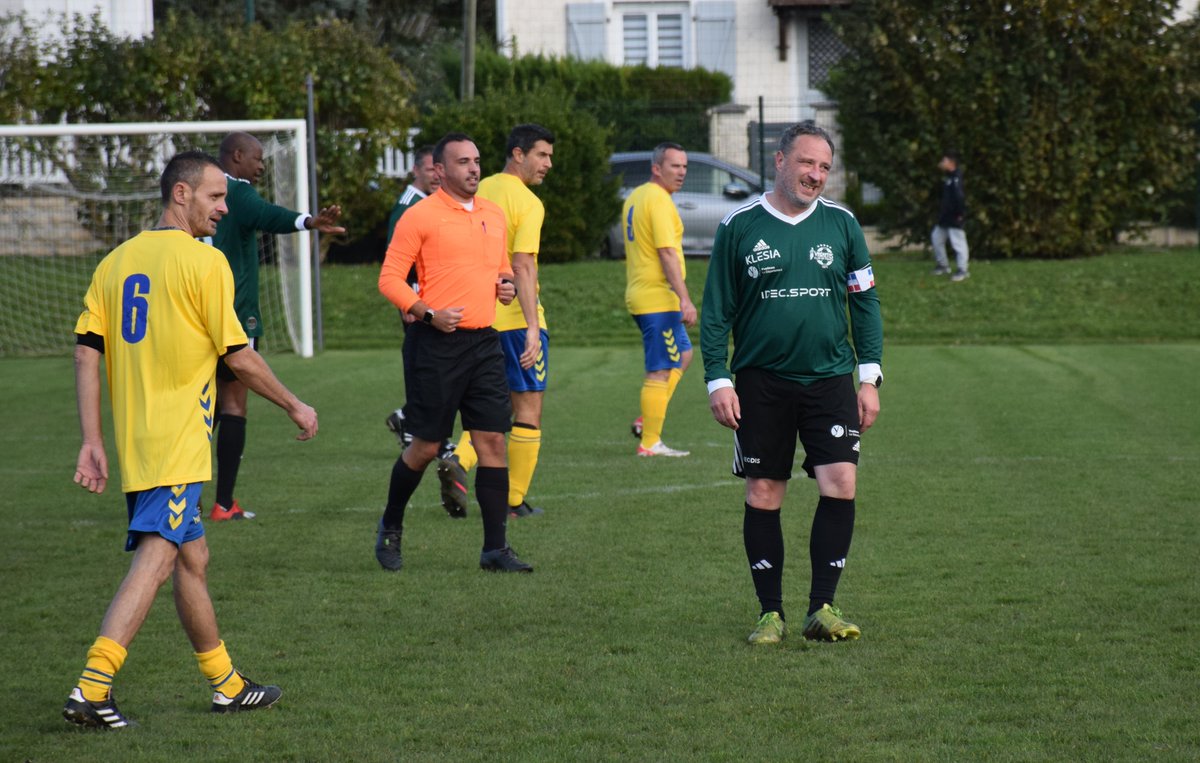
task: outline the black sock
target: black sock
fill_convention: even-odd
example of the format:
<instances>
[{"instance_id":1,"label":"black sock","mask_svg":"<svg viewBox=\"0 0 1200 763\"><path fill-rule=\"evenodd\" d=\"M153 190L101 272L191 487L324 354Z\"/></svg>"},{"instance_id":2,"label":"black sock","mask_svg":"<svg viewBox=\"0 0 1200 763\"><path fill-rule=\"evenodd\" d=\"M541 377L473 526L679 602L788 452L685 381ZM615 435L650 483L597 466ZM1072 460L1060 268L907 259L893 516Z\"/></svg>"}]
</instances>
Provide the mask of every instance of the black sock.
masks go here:
<instances>
[{"instance_id":1,"label":"black sock","mask_svg":"<svg viewBox=\"0 0 1200 763\"><path fill-rule=\"evenodd\" d=\"M780 511L761 510L745 504L743 528L744 543L754 585L763 613L774 611L784 615L782 603L782 577L784 562L784 542L781 528Z\"/></svg>"},{"instance_id":2,"label":"black sock","mask_svg":"<svg viewBox=\"0 0 1200 763\"><path fill-rule=\"evenodd\" d=\"M506 535L506 525L508 514L508 503L509 477L507 467L485 467L479 466L476 471L475 488L476 497L480 507L484 533L483 552L504 548L507 544Z\"/></svg>"},{"instance_id":3,"label":"black sock","mask_svg":"<svg viewBox=\"0 0 1200 763\"><path fill-rule=\"evenodd\" d=\"M408 502L420 483L425 470L417 471L410 469L400 456L393 467L389 488L387 502L382 523L385 529L398 531L402 529L404 514Z\"/></svg>"},{"instance_id":4,"label":"black sock","mask_svg":"<svg viewBox=\"0 0 1200 763\"><path fill-rule=\"evenodd\" d=\"M219 418L216 449L217 469L216 491L215 502L228 509L232 507L234 496L234 490L246 440L246 417L222 414Z\"/></svg>"},{"instance_id":5,"label":"black sock","mask_svg":"<svg viewBox=\"0 0 1200 763\"><path fill-rule=\"evenodd\" d=\"M812 580L810 592L809 614L818 610L826 603L833 604L838 583L851 543L855 518L855 499L842 499L820 496L814 517L810 538L810 558L812 569Z\"/></svg>"}]
</instances>

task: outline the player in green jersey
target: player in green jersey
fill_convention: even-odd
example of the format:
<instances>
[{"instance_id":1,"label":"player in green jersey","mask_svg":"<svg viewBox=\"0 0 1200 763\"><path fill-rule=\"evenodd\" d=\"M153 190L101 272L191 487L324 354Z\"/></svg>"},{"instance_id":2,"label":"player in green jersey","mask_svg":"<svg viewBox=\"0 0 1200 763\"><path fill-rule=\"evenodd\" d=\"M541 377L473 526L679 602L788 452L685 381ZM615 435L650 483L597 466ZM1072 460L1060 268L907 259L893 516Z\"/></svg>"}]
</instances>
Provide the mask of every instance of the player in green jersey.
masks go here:
<instances>
[{"instance_id":1,"label":"player in green jersey","mask_svg":"<svg viewBox=\"0 0 1200 763\"><path fill-rule=\"evenodd\" d=\"M817 482L819 498L810 536L811 586L803 633L806 638L827 641L859 638L860 629L844 619L832 603L853 535L860 435L874 423L879 411L878 387L881 382L882 325L871 263L861 228L849 210L821 197L833 160L833 143L827 132L809 120L785 130L775 156L775 190L729 214L718 227L704 293L700 341L712 413L718 423L734 430L734 473L746 479L743 536L752 578L761 606L759 622L749 639L754 644L778 643L786 633L782 589L784 550L780 511L793 465L797 435L805 450L804 471ZM730 361L727 342L732 332L734 351ZM856 393L852 374L857 364L859 387Z\"/></svg>"},{"instance_id":2,"label":"player in green jersey","mask_svg":"<svg viewBox=\"0 0 1200 763\"><path fill-rule=\"evenodd\" d=\"M263 147L257 138L245 132L232 132L221 142L219 160L227 178L229 212L219 223L211 243L228 258L235 282L235 309L253 348L263 331L259 299L259 232L282 234L314 229L327 234L343 234L346 229L336 224L342 210L336 205L322 209L316 217L270 203L261 198L253 185L264 173ZM216 499L209 516L212 521L253 518L254 514L243 510L233 496L246 440L247 388L223 362L218 362L217 375L219 415L216 428Z\"/></svg>"}]
</instances>

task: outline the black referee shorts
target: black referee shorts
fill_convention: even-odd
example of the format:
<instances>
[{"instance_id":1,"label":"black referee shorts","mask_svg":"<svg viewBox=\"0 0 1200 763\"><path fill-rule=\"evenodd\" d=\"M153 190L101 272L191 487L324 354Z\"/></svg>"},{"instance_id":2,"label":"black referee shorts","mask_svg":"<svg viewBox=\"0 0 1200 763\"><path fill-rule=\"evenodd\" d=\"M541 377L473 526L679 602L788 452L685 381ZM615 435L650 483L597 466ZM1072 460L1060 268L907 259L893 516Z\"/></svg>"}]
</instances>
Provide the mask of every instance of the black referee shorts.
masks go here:
<instances>
[{"instance_id":1,"label":"black referee shorts","mask_svg":"<svg viewBox=\"0 0 1200 763\"><path fill-rule=\"evenodd\" d=\"M423 323L413 323L405 344L412 344L412 364L407 381L405 412L406 428L415 436L428 442L439 442L453 435L455 415L461 413L463 429L505 433L511 429L511 399L506 377L505 362L497 331L491 328L458 330L446 333Z\"/></svg>"},{"instance_id":2,"label":"black referee shorts","mask_svg":"<svg viewBox=\"0 0 1200 763\"><path fill-rule=\"evenodd\" d=\"M813 479L815 466L847 462L857 464L859 460L860 438L857 398L852 376L846 375L824 379L806 385L783 379L762 369L744 369L737 374L736 386L741 412L739 427L735 432L733 473L739 477L787 480L792 476L797 440L803 445L806 457L801 467Z\"/></svg>"}]
</instances>

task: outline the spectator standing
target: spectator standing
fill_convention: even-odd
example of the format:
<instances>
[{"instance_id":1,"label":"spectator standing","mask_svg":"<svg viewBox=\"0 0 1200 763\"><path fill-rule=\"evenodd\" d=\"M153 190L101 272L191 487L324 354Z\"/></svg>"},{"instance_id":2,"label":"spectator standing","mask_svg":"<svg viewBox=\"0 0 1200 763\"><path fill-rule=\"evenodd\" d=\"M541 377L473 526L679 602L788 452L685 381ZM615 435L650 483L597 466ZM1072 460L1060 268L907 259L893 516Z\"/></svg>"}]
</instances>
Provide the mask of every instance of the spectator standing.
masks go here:
<instances>
[{"instance_id":1,"label":"spectator standing","mask_svg":"<svg viewBox=\"0 0 1200 763\"><path fill-rule=\"evenodd\" d=\"M966 215L966 205L958 154L954 151L945 151L937 166L944 172L940 188L940 203L937 223L930 234L936 265L933 275L951 274L946 247L948 241L955 254L956 267L949 280L959 283L969 277L969 251L967 239L963 228Z\"/></svg>"}]
</instances>

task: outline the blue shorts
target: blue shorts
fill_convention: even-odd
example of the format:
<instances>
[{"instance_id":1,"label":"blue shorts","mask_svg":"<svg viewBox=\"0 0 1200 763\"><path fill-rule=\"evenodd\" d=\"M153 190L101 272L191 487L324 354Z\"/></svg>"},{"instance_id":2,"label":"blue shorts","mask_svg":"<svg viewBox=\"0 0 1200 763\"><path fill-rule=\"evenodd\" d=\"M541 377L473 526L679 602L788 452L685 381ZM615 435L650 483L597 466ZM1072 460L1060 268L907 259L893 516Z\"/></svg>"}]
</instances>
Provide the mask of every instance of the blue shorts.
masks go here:
<instances>
[{"instance_id":1,"label":"blue shorts","mask_svg":"<svg viewBox=\"0 0 1200 763\"><path fill-rule=\"evenodd\" d=\"M157 534L178 546L200 538L205 535L200 514L201 482L173 486L164 486L126 494L129 523L129 527L125 551L133 551L137 546L140 535L144 533Z\"/></svg>"},{"instance_id":2,"label":"blue shorts","mask_svg":"<svg viewBox=\"0 0 1200 763\"><path fill-rule=\"evenodd\" d=\"M682 363L682 354L692 348L680 311L658 313L636 314L632 316L643 334L645 372L649 372L680 368Z\"/></svg>"},{"instance_id":3,"label":"blue shorts","mask_svg":"<svg viewBox=\"0 0 1200 763\"><path fill-rule=\"evenodd\" d=\"M546 390L548 373L548 332L544 329L539 330L541 347L533 365L528 369L521 368L519 360L525 348L526 328L502 331L499 335L504 355L507 381L511 392L542 392Z\"/></svg>"}]
</instances>

